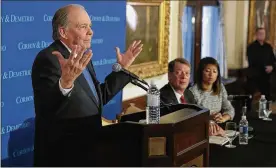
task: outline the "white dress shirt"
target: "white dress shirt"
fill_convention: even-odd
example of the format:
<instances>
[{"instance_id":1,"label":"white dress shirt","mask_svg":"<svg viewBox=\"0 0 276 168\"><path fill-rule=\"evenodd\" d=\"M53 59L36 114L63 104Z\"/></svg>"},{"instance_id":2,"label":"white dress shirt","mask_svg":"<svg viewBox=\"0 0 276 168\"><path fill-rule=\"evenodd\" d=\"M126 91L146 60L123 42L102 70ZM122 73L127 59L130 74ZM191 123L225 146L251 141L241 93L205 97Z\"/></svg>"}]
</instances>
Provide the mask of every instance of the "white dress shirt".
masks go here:
<instances>
[{"instance_id":1,"label":"white dress shirt","mask_svg":"<svg viewBox=\"0 0 276 168\"><path fill-rule=\"evenodd\" d=\"M73 88L74 87L74 83L73 86L71 88L67 89L62 88L61 83L61 77L59 80L59 87L61 91L64 96L67 96ZM62 44L68 49L69 53L71 53L71 49L63 42L61 41Z\"/></svg>"},{"instance_id":2,"label":"white dress shirt","mask_svg":"<svg viewBox=\"0 0 276 168\"><path fill-rule=\"evenodd\" d=\"M180 94L177 92L175 90L172 85L170 85L174 92L179 104L181 104L181 98L182 94Z\"/></svg>"}]
</instances>

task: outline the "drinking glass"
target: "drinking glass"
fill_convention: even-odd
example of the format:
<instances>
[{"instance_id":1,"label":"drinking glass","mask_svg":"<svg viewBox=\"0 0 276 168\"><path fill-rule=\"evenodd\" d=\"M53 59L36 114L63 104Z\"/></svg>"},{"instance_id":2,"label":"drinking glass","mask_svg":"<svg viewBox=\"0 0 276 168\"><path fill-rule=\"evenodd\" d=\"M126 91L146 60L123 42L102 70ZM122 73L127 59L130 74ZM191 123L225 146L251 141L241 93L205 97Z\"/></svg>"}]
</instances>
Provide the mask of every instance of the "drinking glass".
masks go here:
<instances>
[{"instance_id":1,"label":"drinking glass","mask_svg":"<svg viewBox=\"0 0 276 168\"><path fill-rule=\"evenodd\" d=\"M268 121L272 121L271 117L270 119L269 116L272 112L272 101L268 101L267 104L267 109L264 111L265 117L262 119Z\"/></svg>"},{"instance_id":2,"label":"drinking glass","mask_svg":"<svg viewBox=\"0 0 276 168\"><path fill-rule=\"evenodd\" d=\"M227 145L225 145L225 147L230 148L235 148L236 146L232 144L232 142L235 138L237 133L236 129L237 131L237 126L235 122L228 122L226 123L225 132L226 135L229 139L229 144Z\"/></svg>"},{"instance_id":3,"label":"drinking glass","mask_svg":"<svg viewBox=\"0 0 276 168\"><path fill-rule=\"evenodd\" d=\"M249 139L253 138L253 134L250 132L253 132L253 127L252 126L248 126L248 139Z\"/></svg>"}]
</instances>

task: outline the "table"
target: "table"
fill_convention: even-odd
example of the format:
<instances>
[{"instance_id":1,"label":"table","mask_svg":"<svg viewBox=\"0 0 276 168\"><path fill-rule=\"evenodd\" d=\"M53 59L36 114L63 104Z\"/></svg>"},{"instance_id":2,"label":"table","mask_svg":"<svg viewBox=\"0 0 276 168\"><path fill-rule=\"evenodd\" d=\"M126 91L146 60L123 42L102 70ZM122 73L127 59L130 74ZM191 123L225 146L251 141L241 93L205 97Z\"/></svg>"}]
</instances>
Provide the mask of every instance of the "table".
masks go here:
<instances>
[{"instance_id":1,"label":"table","mask_svg":"<svg viewBox=\"0 0 276 168\"><path fill-rule=\"evenodd\" d=\"M238 137L234 140L233 144L237 147L231 149L224 146L210 144L209 167L217 167L215 166L223 167L234 167L238 166L245 167L260 166L258 167L276 166L276 114L269 115L272 121L264 121L257 118L257 112L249 112L247 116L249 123L249 125L253 127L253 132L249 132L255 136L251 139L249 139L249 145L239 145L238 141ZM236 116L234 121L238 124L240 118L240 114L236 112ZM221 126L225 129L224 125Z\"/></svg>"}]
</instances>

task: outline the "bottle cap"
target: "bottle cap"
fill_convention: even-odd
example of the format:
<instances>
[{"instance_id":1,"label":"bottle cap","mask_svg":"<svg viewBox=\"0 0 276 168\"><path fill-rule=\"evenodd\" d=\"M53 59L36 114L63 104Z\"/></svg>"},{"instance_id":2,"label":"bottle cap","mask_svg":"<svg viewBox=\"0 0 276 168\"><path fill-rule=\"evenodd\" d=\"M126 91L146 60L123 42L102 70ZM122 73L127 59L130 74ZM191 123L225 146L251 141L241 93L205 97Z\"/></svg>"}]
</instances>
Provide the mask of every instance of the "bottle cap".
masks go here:
<instances>
[{"instance_id":1,"label":"bottle cap","mask_svg":"<svg viewBox=\"0 0 276 168\"><path fill-rule=\"evenodd\" d=\"M153 85L157 86L156 85L156 82L153 80L151 80L150 84Z\"/></svg>"},{"instance_id":2,"label":"bottle cap","mask_svg":"<svg viewBox=\"0 0 276 168\"><path fill-rule=\"evenodd\" d=\"M261 95L261 99L265 99L265 95Z\"/></svg>"}]
</instances>

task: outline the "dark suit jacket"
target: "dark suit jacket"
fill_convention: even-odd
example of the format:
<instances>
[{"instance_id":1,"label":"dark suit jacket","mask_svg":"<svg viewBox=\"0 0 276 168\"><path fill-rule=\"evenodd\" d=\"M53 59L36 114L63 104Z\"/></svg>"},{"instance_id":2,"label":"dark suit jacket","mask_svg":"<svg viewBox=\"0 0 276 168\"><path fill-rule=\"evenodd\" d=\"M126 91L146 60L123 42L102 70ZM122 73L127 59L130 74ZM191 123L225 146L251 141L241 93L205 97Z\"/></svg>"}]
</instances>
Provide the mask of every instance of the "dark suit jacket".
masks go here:
<instances>
[{"instance_id":1,"label":"dark suit jacket","mask_svg":"<svg viewBox=\"0 0 276 168\"><path fill-rule=\"evenodd\" d=\"M101 126L101 113L103 106L119 92L126 84L130 82L130 77L121 72L113 72L107 76L104 83L102 84L98 81L92 64L88 64L88 69L93 79L100 100L97 102L86 80L82 74L75 81L73 89L68 96L64 96L60 90L59 85L59 80L61 76L61 69L57 57L51 54L54 51L59 51L65 58L69 58L70 53L60 41L56 41L48 47L39 52L33 63L32 72L32 82L34 94L35 113L36 115L35 128L34 161L34 166L91 166L89 162L93 162L93 148L93 142L95 141L97 132Z\"/></svg>"},{"instance_id":2,"label":"dark suit jacket","mask_svg":"<svg viewBox=\"0 0 276 168\"><path fill-rule=\"evenodd\" d=\"M264 80L270 76L272 74L267 74L265 71L265 66L266 66L270 65L274 67L274 71L276 67L275 65L276 61L273 51L273 47L270 44L266 42L265 41L263 45L261 45L257 40L253 42L247 47L247 54L249 66L248 71L249 71L248 74L249 78L253 78L256 80L254 81ZM266 81L268 82L268 78Z\"/></svg>"},{"instance_id":3,"label":"dark suit jacket","mask_svg":"<svg viewBox=\"0 0 276 168\"><path fill-rule=\"evenodd\" d=\"M171 86L169 85L171 84L167 84L161 88L160 91L160 99L166 104L179 104L179 103ZM185 101L189 104L195 104L194 96L193 95L191 91L187 88L188 89L185 89L184 93L184 97Z\"/></svg>"}]
</instances>

